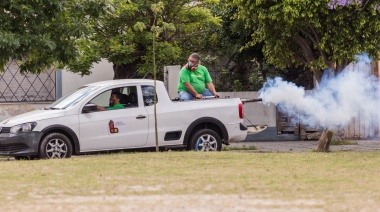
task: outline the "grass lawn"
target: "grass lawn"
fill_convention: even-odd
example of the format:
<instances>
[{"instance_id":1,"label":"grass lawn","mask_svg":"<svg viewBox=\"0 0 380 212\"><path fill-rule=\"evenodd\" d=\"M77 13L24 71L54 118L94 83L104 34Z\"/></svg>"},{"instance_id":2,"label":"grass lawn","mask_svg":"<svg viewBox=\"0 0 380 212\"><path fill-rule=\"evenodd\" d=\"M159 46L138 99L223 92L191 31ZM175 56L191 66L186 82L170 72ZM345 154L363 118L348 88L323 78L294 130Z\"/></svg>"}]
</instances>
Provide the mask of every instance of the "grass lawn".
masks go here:
<instances>
[{"instance_id":1,"label":"grass lawn","mask_svg":"<svg viewBox=\"0 0 380 212\"><path fill-rule=\"evenodd\" d=\"M203 204L210 206L209 210L219 210L218 207L238 210L237 205L246 209L259 208L267 210L276 209L288 209L307 210L338 211L377 210L380 206L380 152L342 152L320 153L311 152L295 153L257 153L247 150L242 151L202 152L173 151L165 152L123 153L74 157L70 159L56 160L8 161L4 160L0 161L0 194L0 210L26 211L24 210L40 211L52 208L67 210L81 209L94 210L126 210L141 209L145 210L176 207L185 212L187 207L196 208ZM132 208L133 204L137 204L139 208Z\"/></svg>"}]
</instances>

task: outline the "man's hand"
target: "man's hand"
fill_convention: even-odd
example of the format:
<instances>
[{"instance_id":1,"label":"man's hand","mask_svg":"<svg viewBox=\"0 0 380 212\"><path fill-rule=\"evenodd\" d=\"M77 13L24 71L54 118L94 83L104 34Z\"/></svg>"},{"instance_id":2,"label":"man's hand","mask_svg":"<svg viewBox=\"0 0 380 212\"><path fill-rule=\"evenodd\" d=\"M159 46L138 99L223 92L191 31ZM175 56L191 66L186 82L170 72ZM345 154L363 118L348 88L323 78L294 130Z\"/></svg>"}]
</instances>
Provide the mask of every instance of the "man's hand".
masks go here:
<instances>
[{"instance_id":1,"label":"man's hand","mask_svg":"<svg viewBox=\"0 0 380 212\"><path fill-rule=\"evenodd\" d=\"M188 92L193 95L195 99L200 99L204 97L200 94L197 94L197 93L190 83L188 82L184 82L184 85Z\"/></svg>"},{"instance_id":2,"label":"man's hand","mask_svg":"<svg viewBox=\"0 0 380 212\"><path fill-rule=\"evenodd\" d=\"M210 91L215 97L215 98L219 98L220 95L216 92L214 84L212 82L208 82L210 83L207 83L207 87Z\"/></svg>"},{"instance_id":3,"label":"man's hand","mask_svg":"<svg viewBox=\"0 0 380 212\"><path fill-rule=\"evenodd\" d=\"M102 111L108 110L107 109L100 106L97 106L97 110Z\"/></svg>"},{"instance_id":4,"label":"man's hand","mask_svg":"<svg viewBox=\"0 0 380 212\"><path fill-rule=\"evenodd\" d=\"M194 97L197 99L202 99L203 97L203 95L202 94L198 94Z\"/></svg>"}]
</instances>

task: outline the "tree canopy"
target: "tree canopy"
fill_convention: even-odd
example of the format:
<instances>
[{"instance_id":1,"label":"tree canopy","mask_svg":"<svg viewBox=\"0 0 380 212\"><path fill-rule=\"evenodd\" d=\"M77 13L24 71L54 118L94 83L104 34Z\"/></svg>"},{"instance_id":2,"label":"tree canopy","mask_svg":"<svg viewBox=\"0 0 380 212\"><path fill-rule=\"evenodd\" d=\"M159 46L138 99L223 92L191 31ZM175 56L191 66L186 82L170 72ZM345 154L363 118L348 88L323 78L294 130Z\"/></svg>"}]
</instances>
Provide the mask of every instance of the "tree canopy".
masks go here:
<instances>
[{"instance_id":1,"label":"tree canopy","mask_svg":"<svg viewBox=\"0 0 380 212\"><path fill-rule=\"evenodd\" d=\"M4 71L5 64L12 58L20 61L21 65L20 68L21 72L25 72L38 73L53 65L62 66L68 64L80 55L77 43L78 39L83 37L87 32L88 27L87 23L88 18L96 17L104 6L104 2L101 0L96 1L88 0L48 0L30 1L16 0L12 1L6 0L0 1L0 71Z\"/></svg>"},{"instance_id":2,"label":"tree canopy","mask_svg":"<svg viewBox=\"0 0 380 212\"><path fill-rule=\"evenodd\" d=\"M148 72L153 70L152 56L152 40L155 35L156 58L159 67L166 65L171 65L175 61L186 60L188 55L184 58L180 58L191 51L196 51L202 49L202 43L206 42L207 38L205 30L211 27L217 27L220 23L219 18L213 16L207 6L219 2L215 0L192 1L190 0L167 0L158 2L154 1L138 0L134 1L114 0L109 2L106 13L100 17L92 20L91 24L93 28L93 32L91 36L80 42L83 54L78 58L76 62L69 65L69 69L74 70L81 70L94 62L98 62L103 57L114 64L115 78L131 78L137 71L144 72Z\"/></svg>"},{"instance_id":3,"label":"tree canopy","mask_svg":"<svg viewBox=\"0 0 380 212\"><path fill-rule=\"evenodd\" d=\"M254 45L260 43L264 43L263 50L268 62L282 68L290 67L292 64L301 65L305 65L313 71L318 80L321 76L321 70L328 68L340 71L351 62L355 60L355 55L365 52L377 60L380 47L380 0L365 1L359 0L319 0L321 1L307 0L300 1L294 0L271 1L249 0L233 0L234 4L239 7L238 17L243 20L249 28L254 28L252 35L252 40L248 45Z\"/></svg>"},{"instance_id":4,"label":"tree canopy","mask_svg":"<svg viewBox=\"0 0 380 212\"><path fill-rule=\"evenodd\" d=\"M254 62L267 62L283 69L291 67L306 67L313 70L318 79L323 69L327 68L341 70L350 62L355 60L355 55L365 52L376 59L380 48L380 0L324 0L318 1L306 0L302 1L292 0L270 1L248 0L235 0L231 2L224 0L202 0L198 1L184 0L175 1L171 0L156 1L150 0L47 0L32 1L14 0L0 1L0 71L4 71L4 65L12 58L22 62L21 71L37 73L52 65L65 66L69 70L83 75L90 74L90 66L104 58L114 64L115 78L131 78L137 71L147 73L153 69L152 56L152 41L155 36L156 58L159 66L184 63L190 52L222 56L218 59L227 59L227 69L236 76L242 76L245 87L249 78L248 71L254 68Z\"/></svg>"},{"instance_id":5,"label":"tree canopy","mask_svg":"<svg viewBox=\"0 0 380 212\"><path fill-rule=\"evenodd\" d=\"M258 63L262 63L264 59L261 50L262 46L258 45L253 46L242 49L251 39L252 29L244 26L244 21L235 18L238 9L236 5L232 5L230 1L226 0L221 0L219 4L211 9L214 14L222 19L222 23L220 27L210 29L210 34L214 35L214 41L207 44L210 47L207 49L213 49L215 55L216 55L215 59L223 62L216 63L220 73L220 77L223 82L216 85L224 90L250 90L250 77L251 72ZM213 67L211 64L209 67Z\"/></svg>"}]
</instances>

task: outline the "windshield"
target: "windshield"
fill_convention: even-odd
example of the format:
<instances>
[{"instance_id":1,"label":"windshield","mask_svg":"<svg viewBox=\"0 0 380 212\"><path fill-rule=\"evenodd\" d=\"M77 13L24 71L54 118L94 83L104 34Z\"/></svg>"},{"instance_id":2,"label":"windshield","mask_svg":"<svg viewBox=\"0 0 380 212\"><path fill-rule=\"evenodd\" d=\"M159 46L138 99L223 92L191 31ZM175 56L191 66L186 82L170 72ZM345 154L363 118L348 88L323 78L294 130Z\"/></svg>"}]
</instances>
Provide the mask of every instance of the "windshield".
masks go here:
<instances>
[{"instance_id":1,"label":"windshield","mask_svg":"<svg viewBox=\"0 0 380 212\"><path fill-rule=\"evenodd\" d=\"M45 108L46 109L66 109L66 108L74 105L80 101L91 93L95 90L99 89L99 87L91 86L83 86L63 97L58 100L51 105Z\"/></svg>"}]
</instances>

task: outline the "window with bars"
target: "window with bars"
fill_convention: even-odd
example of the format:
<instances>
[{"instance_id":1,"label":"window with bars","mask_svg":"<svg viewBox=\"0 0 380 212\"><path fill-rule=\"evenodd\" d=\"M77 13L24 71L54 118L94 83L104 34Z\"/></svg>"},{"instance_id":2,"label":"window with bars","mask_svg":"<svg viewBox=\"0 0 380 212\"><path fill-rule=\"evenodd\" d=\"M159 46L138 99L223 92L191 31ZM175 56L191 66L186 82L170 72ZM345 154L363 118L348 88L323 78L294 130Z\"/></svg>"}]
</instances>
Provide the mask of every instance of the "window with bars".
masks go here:
<instances>
[{"instance_id":1,"label":"window with bars","mask_svg":"<svg viewBox=\"0 0 380 212\"><path fill-rule=\"evenodd\" d=\"M21 74L19 65L16 60L12 60L5 66L5 72L0 72L0 103L9 102L37 102L54 101L56 98L56 77L55 70L51 69L47 69L43 72L39 74Z\"/></svg>"}]
</instances>

